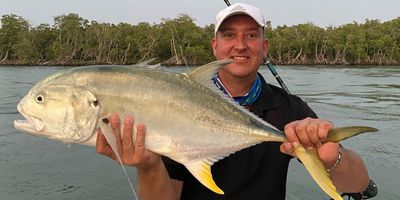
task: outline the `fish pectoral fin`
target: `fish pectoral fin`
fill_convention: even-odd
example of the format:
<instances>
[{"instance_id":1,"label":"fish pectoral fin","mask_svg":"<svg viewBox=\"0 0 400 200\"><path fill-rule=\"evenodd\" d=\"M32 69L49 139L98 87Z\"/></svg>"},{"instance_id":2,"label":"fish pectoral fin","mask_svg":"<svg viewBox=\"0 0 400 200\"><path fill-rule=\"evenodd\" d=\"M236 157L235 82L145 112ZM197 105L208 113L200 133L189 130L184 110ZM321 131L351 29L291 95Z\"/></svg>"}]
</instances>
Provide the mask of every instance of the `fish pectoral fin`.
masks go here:
<instances>
[{"instance_id":1,"label":"fish pectoral fin","mask_svg":"<svg viewBox=\"0 0 400 200\"><path fill-rule=\"evenodd\" d=\"M107 119L105 120L100 120L99 124L101 131L102 129L103 134L108 142L117 158L117 159L120 164L127 179L131 189L134 197L136 198L134 199L138 199L133 185L125 168L122 161L120 154L119 154L115 136L113 133L112 129L111 129Z\"/></svg>"},{"instance_id":2,"label":"fish pectoral fin","mask_svg":"<svg viewBox=\"0 0 400 200\"><path fill-rule=\"evenodd\" d=\"M326 170L324 166L318 156L317 150L306 150L304 147L300 146L294 149L294 151L298 159L300 159L303 164L309 173L316 182L325 193L335 200L344 200L341 196L337 191L335 186L330 178L329 174Z\"/></svg>"},{"instance_id":3,"label":"fish pectoral fin","mask_svg":"<svg viewBox=\"0 0 400 200\"><path fill-rule=\"evenodd\" d=\"M184 163L185 166L198 181L211 190L216 193L220 194L224 194L224 192L218 187L213 179L211 172L211 162L207 160L199 160L201 161L196 161L188 163Z\"/></svg>"},{"instance_id":4,"label":"fish pectoral fin","mask_svg":"<svg viewBox=\"0 0 400 200\"><path fill-rule=\"evenodd\" d=\"M118 149L115 136L113 133L113 132L108 123L105 123L102 119L99 124L100 124L100 129L102 130L103 134L105 137L109 145L110 145L118 160L122 165L122 161L120 155L118 151Z\"/></svg>"}]
</instances>

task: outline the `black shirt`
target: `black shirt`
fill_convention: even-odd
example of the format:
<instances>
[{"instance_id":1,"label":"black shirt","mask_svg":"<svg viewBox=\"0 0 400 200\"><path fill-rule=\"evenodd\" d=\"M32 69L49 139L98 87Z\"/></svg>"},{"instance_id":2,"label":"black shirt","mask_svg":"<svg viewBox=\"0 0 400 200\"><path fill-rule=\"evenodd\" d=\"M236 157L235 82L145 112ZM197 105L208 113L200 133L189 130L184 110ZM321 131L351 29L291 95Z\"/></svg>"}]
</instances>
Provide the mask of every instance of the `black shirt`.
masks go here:
<instances>
[{"instance_id":1,"label":"black shirt","mask_svg":"<svg viewBox=\"0 0 400 200\"><path fill-rule=\"evenodd\" d=\"M184 166L163 156L164 163L171 178L183 181L183 187L181 197L182 200L250 200L285 200L287 173L289 162L292 157L288 155L281 153L279 147L281 143L275 142L264 142L262 143L239 151L215 163L212 167L213 178L218 186L224 191L225 195L220 195L213 192L197 181ZM280 130L283 130L284 126L290 122L308 117L317 118L316 114L308 107L306 103L296 96L288 94L280 88L267 84L261 75L262 87L261 95L251 107L250 111L259 116Z\"/></svg>"}]
</instances>

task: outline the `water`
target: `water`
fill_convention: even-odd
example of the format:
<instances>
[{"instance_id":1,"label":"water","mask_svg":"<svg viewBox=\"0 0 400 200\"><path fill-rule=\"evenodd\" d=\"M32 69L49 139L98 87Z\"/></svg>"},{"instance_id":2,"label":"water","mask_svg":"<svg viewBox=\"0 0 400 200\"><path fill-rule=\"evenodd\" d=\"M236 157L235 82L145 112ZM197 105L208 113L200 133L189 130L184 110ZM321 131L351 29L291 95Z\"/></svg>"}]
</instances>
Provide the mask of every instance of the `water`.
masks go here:
<instances>
[{"instance_id":1,"label":"water","mask_svg":"<svg viewBox=\"0 0 400 200\"><path fill-rule=\"evenodd\" d=\"M128 183L119 165L107 158L96 153L94 148L80 145L68 145L18 132L12 126L13 120L21 118L16 109L17 103L37 81L52 73L64 68L61 67L0 67L0 189L1 199L11 200L36 199L40 200L67 199L104 200L133 198ZM362 68L324 67L282 66L277 69L292 93L296 94L304 98L320 117L334 122L336 126L357 125L369 125L377 128L381 131L376 134L367 134L345 141L344 145L357 151L364 159L371 177L378 184L379 194L375 199L384 199L391 200L400 199L400 195L397 193L399 180L400 150L398 143L400 137L398 133L400 116L400 67L376 67ZM299 163L295 160L290 166L287 195L287 200L304 199L329 199L318 187ZM276 82L267 69L260 69L261 73L272 83ZM134 178L135 172L133 168L128 168L128 172ZM183 71L187 68L171 68L171 70Z\"/></svg>"},{"instance_id":2,"label":"water","mask_svg":"<svg viewBox=\"0 0 400 200\"><path fill-rule=\"evenodd\" d=\"M308 103L321 118L328 119L334 122L336 126L357 125L367 125L375 127L381 130L376 134L362 135L343 142L345 146L356 150L363 158L369 170L370 177L378 184L379 194L375 199L384 199L391 200L400 199L400 194L396 191L398 190L400 162L399 128L400 112L400 67L394 67L344 68L324 67L298 67L292 68L284 67L278 69L292 93L296 94L305 99ZM316 199L316 193L321 194L321 199L326 199L323 194L311 179L297 162L291 162L288 187L288 200L297 198L289 198L292 194L299 199ZM274 80L273 76L269 80Z\"/></svg>"}]
</instances>

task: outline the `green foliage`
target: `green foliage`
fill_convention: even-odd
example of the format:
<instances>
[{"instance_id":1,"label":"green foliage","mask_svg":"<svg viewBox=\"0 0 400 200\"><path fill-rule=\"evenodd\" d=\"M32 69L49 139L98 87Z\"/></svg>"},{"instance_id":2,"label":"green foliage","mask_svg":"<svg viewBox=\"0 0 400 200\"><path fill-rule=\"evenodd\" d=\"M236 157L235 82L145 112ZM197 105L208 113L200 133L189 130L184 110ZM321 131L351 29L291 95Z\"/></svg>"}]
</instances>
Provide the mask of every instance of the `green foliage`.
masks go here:
<instances>
[{"instance_id":1,"label":"green foliage","mask_svg":"<svg viewBox=\"0 0 400 200\"><path fill-rule=\"evenodd\" d=\"M24 62L26 58L24 55L26 48L29 48L29 29L30 25L29 25L28 21L21 17L13 14L9 15L2 15L1 22L2 26L0 30L0 60L11 60L15 62Z\"/></svg>"},{"instance_id":2,"label":"green foliage","mask_svg":"<svg viewBox=\"0 0 400 200\"><path fill-rule=\"evenodd\" d=\"M53 25L41 24L35 27L31 27L28 21L22 17L12 14L2 16L0 32L0 64L57 65L110 64L132 64L156 57L158 62L174 65L187 64L201 64L209 62L215 59L212 53L210 42L214 34L214 23L203 27L196 26L194 19L187 15L180 15L172 19L164 19L158 24L151 24L143 22L133 25L125 23L114 24L89 21L75 14L55 16ZM321 28L311 23L300 24L291 26L279 26L274 29L269 21L265 29L265 35L271 45L267 57L276 64L400 64L400 18L382 23L377 20L366 20L362 25L354 22L337 27Z\"/></svg>"},{"instance_id":3,"label":"green foliage","mask_svg":"<svg viewBox=\"0 0 400 200\"><path fill-rule=\"evenodd\" d=\"M88 21L76 14L71 14L65 15L58 16L54 18L55 23L54 26L54 30L57 36L53 44L53 50L55 55L56 55L55 59L57 63L64 64L70 63L75 60L82 60L83 54L82 56L83 47L86 41L85 32L88 26Z\"/></svg>"},{"instance_id":4,"label":"green foliage","mask_svg":"<svg viewBox=\"0 0 400 200\"><path fill-rule=\"evenodd\" d=\"M38 26L33 28L31 31L32 41L31 39L32 45L32 49L34 53L32 56L33 63L31 64L37 64L42 63L49 62L55 59L56 55L52 48L53 48L53 44L57 37L56 33L50 25L46 24L41 24Z\"/></svg>"}]
</instances>

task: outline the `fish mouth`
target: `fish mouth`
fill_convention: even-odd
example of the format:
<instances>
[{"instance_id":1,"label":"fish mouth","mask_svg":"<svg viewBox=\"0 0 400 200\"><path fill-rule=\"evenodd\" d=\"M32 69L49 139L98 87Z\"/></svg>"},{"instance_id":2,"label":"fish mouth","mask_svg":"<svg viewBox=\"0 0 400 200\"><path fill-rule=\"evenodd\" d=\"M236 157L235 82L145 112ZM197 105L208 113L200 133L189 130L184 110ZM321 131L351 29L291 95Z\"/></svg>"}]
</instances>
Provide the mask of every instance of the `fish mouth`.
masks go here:
<instances>
[{"instance_id":1,"label":"fish mouth","mask_svg":"<svg viewBox=\"0 0 400 200\"><path fill-rule=\"evenodd\" d=\"M19 130L28 132L29 133L34 133L38 134L40 132L44 130L45 126L43 122L39 119L32 117L31 116L31 120L14 120L14 127Z\"/></svg>"},{"instance_id":2,"label":"fish mouth","mask_svg":"<svg viewBox=\"0 0 400 200\"><path fill-rule=\"evenodd\" d=\"M45 129L45 125L41 119L30 116L24 112L24 110L22 105L21 103L17 105L17 109L19 112L25 119L21 120L14 120L14 127L18 130L32 134L38 134Z\"/></svg>"},{"instance_id":3,"label":"fish mouth","mask_svg":"<svg viewBox=\"0 0 400 200\"><path fill-rule=\"evenodd\" d=\"M27 120L14 120L14 126L17 130L25 132L32 134L37 134L37 132L33 124L32 124Z\"/></svg>"}]
</instances>

